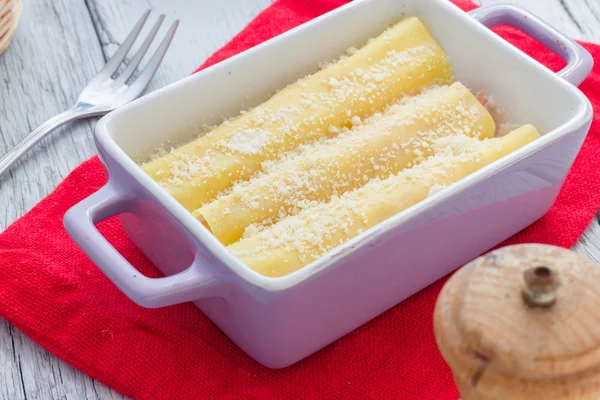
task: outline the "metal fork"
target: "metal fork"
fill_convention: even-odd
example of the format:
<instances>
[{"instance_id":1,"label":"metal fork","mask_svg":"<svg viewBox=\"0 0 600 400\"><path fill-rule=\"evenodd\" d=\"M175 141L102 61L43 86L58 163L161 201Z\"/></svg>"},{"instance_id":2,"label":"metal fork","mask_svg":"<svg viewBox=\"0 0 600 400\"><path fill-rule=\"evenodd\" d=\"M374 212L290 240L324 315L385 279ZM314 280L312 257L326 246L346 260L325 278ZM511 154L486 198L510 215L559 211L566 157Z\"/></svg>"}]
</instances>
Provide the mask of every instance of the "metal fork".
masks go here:
<instances>
[{"instance_id":1,"label":"metal fork","mask_svg":"<svg viewBox=\"0 0 600 400\"><path fill-rule=\"evenodd\" d=\"M5 172L24 154L42 139L58 127L68 122L86 117L102 115L130 102L140 96L157 70L170 44L178 26L180 20L175 20L149 61L133 82L127 84L128 79L133 75L156 35L166 15L161 14L151 31L129 63L119 75L113 78L142 29L151 11L147 10L119 48L103 68L88 84L81 93L76 103L70 109L51 118L32 132L4 156L0 161L0 176Z\"/></svg>"}]
</instances>

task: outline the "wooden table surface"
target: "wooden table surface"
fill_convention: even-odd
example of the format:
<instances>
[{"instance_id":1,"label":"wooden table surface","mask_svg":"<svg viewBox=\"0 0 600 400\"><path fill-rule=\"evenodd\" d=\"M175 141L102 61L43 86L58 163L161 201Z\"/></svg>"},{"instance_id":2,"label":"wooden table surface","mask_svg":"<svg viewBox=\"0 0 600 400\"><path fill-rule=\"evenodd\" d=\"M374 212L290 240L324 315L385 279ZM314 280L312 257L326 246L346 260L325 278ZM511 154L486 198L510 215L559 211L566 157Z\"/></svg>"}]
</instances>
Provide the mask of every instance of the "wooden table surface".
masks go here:
<instances>
[{"instance_id":1,"label":"wooden table surface","mask_svg":"<svg viewBox=\"0 0 600 400\"><path fill-rule=\"evenodd\" d=\"M225 43L273 0L148 0L144 1L102 0L25 0L23 15L15 37L9 48L0 58L0 156L12 148L17 142L45 120L69 107L75 100L81 88L103 65L106 59L113 53L145 9L150 8L155 11L151 19L162 13L167 14L167 23L176 18L181 19L180 30L148 90L154 90L186 76L208 56ZM123 399L122 395L95 381L49 353L2 319L0 319L0 399ZM65 126L45 140L0 180L0 232L21 216L52 190L79 163L94 154L92 130L96 121L92 119ZM528 9L573 38L600 42L600 2L593 0L479 0L482 4L511 3ZM600 262L600 222L596 217L575 247L596 261Z\"/></svg>"}]
</instances>

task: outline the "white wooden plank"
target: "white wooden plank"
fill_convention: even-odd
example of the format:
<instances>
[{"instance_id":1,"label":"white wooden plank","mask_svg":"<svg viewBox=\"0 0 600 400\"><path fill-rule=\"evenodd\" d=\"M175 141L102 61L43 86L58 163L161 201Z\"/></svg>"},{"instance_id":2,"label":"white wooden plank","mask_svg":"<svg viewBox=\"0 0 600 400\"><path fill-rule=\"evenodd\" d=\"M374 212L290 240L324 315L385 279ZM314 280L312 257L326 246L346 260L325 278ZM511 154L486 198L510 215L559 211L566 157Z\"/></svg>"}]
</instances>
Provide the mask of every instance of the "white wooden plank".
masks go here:
<instances>
[{"instance_id":1,"label":"white wooden plank","mask_svg":"<svg viewBox=\"0 0 600 400\"><path fill-rule=\"evenodd\" d=\"M20 399L24 397L25 389L21 380L20 367L20 355L15 347L13 333L13 328L3 320L0 320L0 380L3 384L0 387L0 399Z\"/></svg>"},{"instance_id":2,"label":"white wooden plank","mask_svg":"<svg viewBox=\"0 0 600 400\"><path fill-rule=\"evenodd\" d=\"M94 33L87 10L83 4L76 6L69 1L33 0L24 5L23 15L14 39L7 50L0 58L0 87L3 100L0 109L0 154L3 154L42 122L69 107L76 99L79 91L102 64L102 56L98 45L94 46L87 43ZM33 206L71 170L83 159L94 153L94 149L90 134L90 122L82 122L56 132L52 137L45 140L22 161L10 171L10 175L0 179L0 202L3 206L0 230ZM73 156L67 158L59 154L69 154Z\"/></svg>"},{"instance_id":3,"label":"white wooden plank","mask_svg":"<svg viewBox=\"0 0 600 400\"><path fill-rule=\"evenodd\" d=\"M596 42L600 41L600 3L596 0L559 0L559 4L565 11L568 16L578 27L582 31L582 35L577 37L583 40L593 41Z\"/></svg>"},{"instance_id":4,"label":"white wooden plank","mask_svg":"<svg viewBox=\"0 0 600 400\"><path fill-rule=\"evenodd\" d=\"M174 41L169 49L161 66L151 84L149 90L161 87L187 76L216 50L224 45L248 23L260 11L272 3L272 0L231 0L224 2L216 2L212 0L197 0L193 1L179 0L149 0L145 2L126 2L115 0L87 0L106 55L111 56L118 46L114 38L124 38L133 23L148 7L154 11L141 36L150 29L159 13L166 13L166 20L161 32L166 30L171 21L179 18L181 22ZM154 42L148 53L149 55L156 46Z\"/></svg>"},{"instance_id":5,"label":"white wooden plank","mask_svg":"<svg viewBox=\"0 0 600 400\"><path fill-rule=\"evenodd\" d=\"M70 106L85 83L102 65L102 53L94 31L88 11L84 4L69 1L31 0L24 5L24 13L12 44L0 58L0 92L2 96L0 107L0 155L4 153L43 121ZM95 393L95 381L55 358L3 320L0 324L0 382L0 397L8 399L28 399L79 398L99 399L113 397L109 388L101 388ZM81 161L94 153L91 137L91 122L83 122L59 131L40 145L6 177L1 180L0 202L3 206L3 212L0 216L0 231L29 209L51 190L61 179Z\"/></svg>"},{"instance_id":6,"label":"white wooden plank","mask_svg":"<svg viewBox=\"0 0 600 400\"><path fill-rule=\"evenodd\" d=\"M573 249L578 252L585 255L595 262L600 266L600 219L597 214L586 230Z\"/></svg>"},{"instance_id":7,"label":"white wooden plank","mask_svg":"<svg viewBox=\"0 0 600 400\"><path fill-rule=\"evenodd\" d=\"M566 35L575 39L600 42L600 3L596 0L478 0L482 5L505 4L513 4L528 10L551 25L557 28Z\"/></svg>"}]
</instances>

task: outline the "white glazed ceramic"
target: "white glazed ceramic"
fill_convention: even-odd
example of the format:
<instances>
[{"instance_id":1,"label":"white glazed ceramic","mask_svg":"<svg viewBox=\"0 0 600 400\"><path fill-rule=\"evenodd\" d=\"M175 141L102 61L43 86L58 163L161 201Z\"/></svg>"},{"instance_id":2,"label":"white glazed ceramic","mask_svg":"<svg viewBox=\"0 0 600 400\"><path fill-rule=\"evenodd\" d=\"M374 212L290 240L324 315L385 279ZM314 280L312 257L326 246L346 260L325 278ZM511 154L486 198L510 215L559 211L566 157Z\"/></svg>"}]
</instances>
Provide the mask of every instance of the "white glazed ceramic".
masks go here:
<instances>
[{"instance_id":1,"label":"white glazed ceramic","mask_svg":"<svg viewBox=\"0 0 600 400\"><path fill-rule=\"evenodd\" d=\"M97 148L110 176L107 185L71 209L65 216L65 226L75 241L125 294L143 307L161 307L191 300L252 358L271 368L285 367L322 348L501 242L541 217L551 206L590 127L592 112L590 103L576 87L591 70L592 60L586 51L531 15L510 6L479 9L470 16L445 0L358 0L265 43L138 100L102 118L96 129ZM543 137L353 239L303 269L282 278L266 278L241 264L189 213L135 164L133 154L146 154L167 140L178 142L191 137L202 124L213 124L247 107L260 104L273 91L315 70L318 63L333 58L350 46L360 44L406 16L418 16L449 55L458 79L474 90L486 90L506 109L509 120L518 123L531 123L544 133ZM140 274L101 237L92 224L118 213L129 236L167 277L153 280ZM493 25L508 23L521 28L566 59L569 64L558 76L498 37L482 24Z\"/></svg>"}]
</instances>

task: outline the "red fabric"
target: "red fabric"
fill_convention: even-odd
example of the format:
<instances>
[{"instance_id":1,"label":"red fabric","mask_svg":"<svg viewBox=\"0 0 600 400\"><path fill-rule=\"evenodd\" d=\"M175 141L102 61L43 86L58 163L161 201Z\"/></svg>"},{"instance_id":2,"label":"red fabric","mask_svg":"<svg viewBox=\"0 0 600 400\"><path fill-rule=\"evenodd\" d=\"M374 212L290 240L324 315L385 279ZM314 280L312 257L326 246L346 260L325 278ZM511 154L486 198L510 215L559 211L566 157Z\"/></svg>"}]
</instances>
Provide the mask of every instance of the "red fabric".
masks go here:
<instances>
[{"instance_id":1,"label":"red fabric","mask_svg":"<svg viewBox=\"0 0 600 400\"><path fill-rule=\"evenodd\" d=\"M77 168L46 198L0 235L0 315L50 351L96 379L125 394L138 399L218 399L373 398L456 400L458 396L449 371L437 350L432 330L432 310L443 281L439 281L372 321L300 363L283 370L269 370L252 361L190 303L156 310L144 309L129 301L87 258L70 239L63 228L62 219L66 210L102 186L105 182L99 161L94 157ZM600 180L595 175L600 169L600 116L595 115L592 129L556 203L546 216L514 237L509 242L542 242L568 247L572 246L591 220L600 203ZM261 14L241 33L202 65L210 65L342 4L342 0L279 0ZM128 239L114 219L101 223L101 232L144 273L156 275L156 270ZM558 59L533 41L512 30L502 30L504 36L556 71L562 64ZM584 44L598 62L592 74L580 87L595 105L600 108L600 46ZM474 7L465 0L455 0L465 9Z\"/></svg>"}]
</instances>

